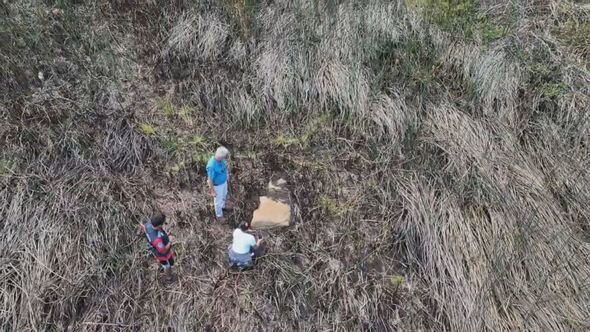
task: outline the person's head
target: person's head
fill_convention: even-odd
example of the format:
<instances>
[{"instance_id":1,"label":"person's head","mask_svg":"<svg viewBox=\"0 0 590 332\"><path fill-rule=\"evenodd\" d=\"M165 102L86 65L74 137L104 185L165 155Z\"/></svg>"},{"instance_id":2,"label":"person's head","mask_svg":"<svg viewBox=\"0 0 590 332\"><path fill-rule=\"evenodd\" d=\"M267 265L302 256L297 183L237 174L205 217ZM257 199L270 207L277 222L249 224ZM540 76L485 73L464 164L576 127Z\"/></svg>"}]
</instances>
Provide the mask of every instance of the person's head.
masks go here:
<instances>
[{"instance_id":1,"label":"person's head","mask_svg":"<svg viewBox=\"0 0 590 332\"><path fill-rule=\"evenodd\" d=\"M166 220L166 216L162 213L157 213L151 217L151 222L152 226L157 227L162 227L164 224Z\"/></svg>"},{"instance_id":2,"label":"person's head","mask_svg":"<svg viewBox=\"0 0 590 332\"><path fill-rule=\"evenodd\" d=\"M226 159L229 154L229 153L228 149L222 146L218 148L217 149L215 153L215 159L219 161Z\"/></svg>"},{"instance_id":3,"label":"person's head","mask_svg":"<svg viewBox=\"0 0 590 332\"><path fill-rule=\"evenodd\" d=\"M242 230L243 231L247 231L250 227L249 223L244 221L242 221L238 226L238 228Z\"/></svg>"}]
</instances>

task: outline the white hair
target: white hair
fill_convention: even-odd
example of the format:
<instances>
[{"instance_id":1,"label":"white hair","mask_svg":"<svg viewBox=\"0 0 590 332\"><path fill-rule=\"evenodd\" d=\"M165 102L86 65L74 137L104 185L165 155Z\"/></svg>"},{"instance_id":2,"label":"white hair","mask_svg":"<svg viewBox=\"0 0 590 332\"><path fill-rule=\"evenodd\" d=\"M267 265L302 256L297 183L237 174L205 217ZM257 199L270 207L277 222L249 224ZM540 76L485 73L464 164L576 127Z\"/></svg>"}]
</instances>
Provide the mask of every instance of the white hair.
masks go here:
<instances>
[{"instance_id":1,"label":"white hair","mask_svg":"<svg viewBox=\"0 0 590 332\"><path fill-rule=\"evenodd\" d=\"M222 146L218 148L217 149L215 153L215 157L218 158L225 158L227 157L229 153L228 149Z\"/></svg>"}]
</instances>

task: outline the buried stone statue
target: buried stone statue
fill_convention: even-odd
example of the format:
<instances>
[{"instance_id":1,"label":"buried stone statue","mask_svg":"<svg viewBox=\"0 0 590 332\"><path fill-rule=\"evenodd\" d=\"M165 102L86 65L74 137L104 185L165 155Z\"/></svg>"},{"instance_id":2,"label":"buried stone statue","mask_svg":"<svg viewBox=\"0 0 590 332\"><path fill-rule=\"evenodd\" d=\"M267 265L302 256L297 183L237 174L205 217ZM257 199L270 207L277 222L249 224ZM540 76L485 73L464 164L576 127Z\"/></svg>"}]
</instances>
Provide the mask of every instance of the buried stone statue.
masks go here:
<instances>
[{"instance_id":1,"label":"buried stone statue","mask_svg":"<svg viewBox=\"0 0 590 332\"><path fill-rule=\"evenodd\" d=\"M266 196L260 197L260 203L258 209L253 212L253 216L250 224L253 229L259 229L289 226L291 221L291 206L290 193L287 187L287 182L281 178L275 181L270 181L268 185L268 192Z\"/></svg>"}]
</instances>

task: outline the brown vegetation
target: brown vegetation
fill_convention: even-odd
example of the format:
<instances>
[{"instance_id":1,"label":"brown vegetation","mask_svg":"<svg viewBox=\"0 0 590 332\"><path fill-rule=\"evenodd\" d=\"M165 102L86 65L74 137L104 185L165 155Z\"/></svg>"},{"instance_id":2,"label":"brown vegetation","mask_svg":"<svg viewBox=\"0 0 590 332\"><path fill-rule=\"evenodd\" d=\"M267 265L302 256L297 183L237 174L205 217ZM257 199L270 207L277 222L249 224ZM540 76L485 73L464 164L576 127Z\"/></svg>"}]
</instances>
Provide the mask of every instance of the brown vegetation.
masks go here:
<instances>
[{"instance_id":1,"label":"brown vegetation","mask_svg":"<svg viewBox=\"0 0 590 332\"><path fill-rule=\"evenodd\" d=\"M454 331L505 330L586 330L590 324L590 219L590 148L588 46L589 7L577 1L430 1L321 1L309 0L253 1L24 0L0 2L0 303L0 330L182 331L197 330L450 330ZM252 271L231 274L222 261L233 224L250 217L271 176L279 174L286 177L292 191L295 226L264 233L271 250ZM135 235L135 225L158 209L168 213L177 256L177 283L163 285L141 237ZM232 171L230 198L234 206L227 225L214 224L204 182L204 162L220 143L230 147Z\"/></svg>"}]
</instances>

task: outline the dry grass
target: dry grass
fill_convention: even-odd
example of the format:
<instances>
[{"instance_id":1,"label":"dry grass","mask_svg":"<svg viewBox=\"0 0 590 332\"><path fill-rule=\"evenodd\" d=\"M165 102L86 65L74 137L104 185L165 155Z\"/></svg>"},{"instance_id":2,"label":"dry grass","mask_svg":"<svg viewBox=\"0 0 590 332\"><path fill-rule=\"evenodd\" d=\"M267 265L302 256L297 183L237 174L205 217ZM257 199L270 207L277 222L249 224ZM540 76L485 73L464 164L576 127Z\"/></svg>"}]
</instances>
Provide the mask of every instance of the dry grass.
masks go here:
<instances>
[{"instance_id":1,"label":"dry grass","mask_svg":"<svg viewBox=\"0 0 590 332\"><path fill-rule=\"evenodd\" d=\"M589 253L590 141L588 53L585 36L589 8L571 1L398 1L284 1L261 3L254 1L151 2L101 1L96 3L20 1L0 4L0 40L0 268L0 329L12 331L61 330L91 331L286 330L433 330L437 331L584 330L590 327ZM203 177L203 163L219 143L232 149L231 198L235 205L229 223L247 219L271 175L286 174L292 187L296 224L290 229L263 233L271 249L252 272L230 273L222 263L232 227L213 223ZM158 208L167 212L176 248L178 282L164 286L134 226Z\"/></svg>"}]
</instances>

